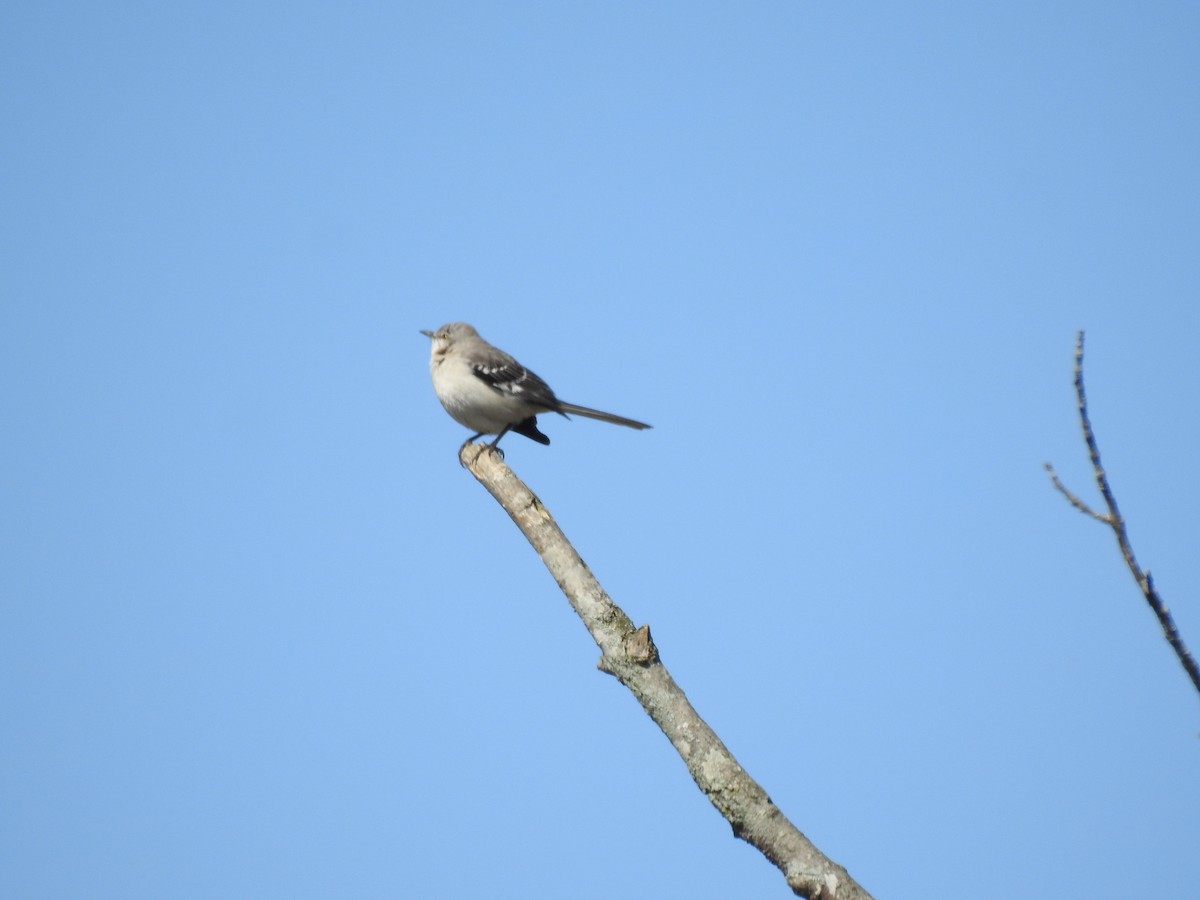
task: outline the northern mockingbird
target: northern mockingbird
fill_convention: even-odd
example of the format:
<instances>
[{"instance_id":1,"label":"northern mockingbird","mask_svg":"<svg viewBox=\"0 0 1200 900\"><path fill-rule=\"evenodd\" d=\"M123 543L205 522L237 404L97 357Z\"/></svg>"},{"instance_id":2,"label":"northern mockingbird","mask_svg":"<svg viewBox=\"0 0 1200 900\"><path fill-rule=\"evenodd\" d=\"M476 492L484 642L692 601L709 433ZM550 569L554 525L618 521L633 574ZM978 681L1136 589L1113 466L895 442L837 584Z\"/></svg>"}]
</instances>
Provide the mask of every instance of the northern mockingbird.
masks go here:
<instances>
[{"instance_id":1,"label":"northern mockingbird","mask_svg":"<svg viewBox=\"0 0 1200 900\"><path fill-rule=\"evenodd\" d=\"M451 417L474 433L462 446L486 434L498 435L489 445L493 449L507 432L513 431L547 446L551 440L537 428L536 415L544 412L569 413L642 430L652 426L631 419L561 401L543 380L511 356L484 340L470 324L454 322L442 326L434 332L422 330L432 341L430 366L433 385L438 398Z\"/></svg>"}]
</instances>

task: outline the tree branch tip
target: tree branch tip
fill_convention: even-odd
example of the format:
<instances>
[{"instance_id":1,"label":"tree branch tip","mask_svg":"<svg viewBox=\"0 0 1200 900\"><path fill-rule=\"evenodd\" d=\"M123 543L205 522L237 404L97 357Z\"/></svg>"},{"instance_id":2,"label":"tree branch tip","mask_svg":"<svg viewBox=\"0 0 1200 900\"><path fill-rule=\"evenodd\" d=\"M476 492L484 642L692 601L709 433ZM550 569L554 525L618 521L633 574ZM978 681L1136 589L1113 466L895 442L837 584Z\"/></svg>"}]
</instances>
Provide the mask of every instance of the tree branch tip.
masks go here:
<instances>
[{"instance_id":1,"label":"tree branch tip","mask_svg":"<svg viewBox=\"0 0 1200 900\"><path fill-rule=\"evenodd\" d=\"M1143 571L1136 561L1117 502L1101 462L1098 442L1090 421L1084 384L1084 329L1078 329L1074 359L1074 383L1079 417L1085 443L1097 486L1108 510L1107 515L1096 512L1063 484L1048 462L1045 466L1053 485L1076 509L1105 524L1113 530L1127 566L1162 628L1166 639L1171 646L1196 690L1200 693L1200 667L1187 649L1170 614L1169 609L1155 590L1152 577L1148 570Z\"/></svg>"},{"instance_id":2,"label":"tree branch tip","mask_svg":"<svg viewBox=\"0 0 1200 900\"><path fill-rule=\"evenodd\" d=\"M458 457L461 465L478 475L477 467L484 461L485 455L489 455L496 464L505 465L503 451L485 443L476 443L468 441L459 448Z\"/></svg>"},{"instance_id":3,"label":"tree branch tip","mask_svg":"<svg viewBox=\"0 0 1200 900\"><path fill-rule=\"evenodd\" d=\"M1046 470L1054 488L1058 490L1072 506L1082 513L1110 526L1114 525L1113 518L1109 515L1102 514L1095 511L1064 485L1050 464L1046 464Z\"/></svg>"}]
</instances>

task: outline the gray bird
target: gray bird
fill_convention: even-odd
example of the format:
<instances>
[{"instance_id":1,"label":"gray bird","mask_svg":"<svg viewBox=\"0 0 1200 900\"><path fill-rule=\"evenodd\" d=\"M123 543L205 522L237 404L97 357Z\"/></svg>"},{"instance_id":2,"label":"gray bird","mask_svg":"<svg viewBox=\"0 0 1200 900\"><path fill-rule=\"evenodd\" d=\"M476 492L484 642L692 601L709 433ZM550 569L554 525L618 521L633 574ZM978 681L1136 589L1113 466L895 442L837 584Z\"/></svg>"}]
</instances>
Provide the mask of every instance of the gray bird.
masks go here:
<instances>
[{"instance_id":1,"label":"gray bird","mask_svg":"<svg viewBox=\"0 0 1200 900\"><path fill-rule=\"evenodd\" d=\"M422 330L432 341L430 366L433 385L438 398L451 417L474 433L463 446L487 433L498 435L489 445L493 449L507 432L513 431L547 446L551 440L537 428L536 415L545 412L578 415L641 430L651 428L648 424L609 413L561 401L543 380L511 356L487 342L468 323L452 322L433 332Z\"/></svg>"}]
</instances>

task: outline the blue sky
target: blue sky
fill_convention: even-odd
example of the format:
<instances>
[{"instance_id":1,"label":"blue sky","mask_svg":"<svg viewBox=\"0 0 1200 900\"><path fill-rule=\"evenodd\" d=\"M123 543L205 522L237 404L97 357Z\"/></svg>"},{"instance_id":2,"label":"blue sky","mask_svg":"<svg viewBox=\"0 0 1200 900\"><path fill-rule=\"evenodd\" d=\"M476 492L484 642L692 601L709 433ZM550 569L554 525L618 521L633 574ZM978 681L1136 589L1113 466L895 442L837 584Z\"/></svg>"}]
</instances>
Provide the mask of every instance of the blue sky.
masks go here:
<instances>
[{"instance_id":1,"label":"blue sky","mask_svg":"<svg viewBox=\"0 0 1200 900\"><path fill-rule=\"evenodd\" d=\"M643 434L585 420L544 419L552 447L506 437L509 464L538 492L618 604L652 628L666 663L698 709L796 825L878 897L1134 896L1189 896L1200 881L1200 707L1104 529L1073 511L1046 484L1044 460L1091 497L1070 384L1074 331L1086 327L1093 420L1135 544L1194 650L1200 650L1195 394L1200 382L1200 13L1194 4L352 4L82 3L10 4L0 15L1 172L0 445L0 895L25 898L786 896L781 875L731 835L634 700L595 667L597 651L531 550L454 456L465 434L434 401L421 329L464 319L545 377L564 399L653 422Z\"/></svg>"}]
</instances>

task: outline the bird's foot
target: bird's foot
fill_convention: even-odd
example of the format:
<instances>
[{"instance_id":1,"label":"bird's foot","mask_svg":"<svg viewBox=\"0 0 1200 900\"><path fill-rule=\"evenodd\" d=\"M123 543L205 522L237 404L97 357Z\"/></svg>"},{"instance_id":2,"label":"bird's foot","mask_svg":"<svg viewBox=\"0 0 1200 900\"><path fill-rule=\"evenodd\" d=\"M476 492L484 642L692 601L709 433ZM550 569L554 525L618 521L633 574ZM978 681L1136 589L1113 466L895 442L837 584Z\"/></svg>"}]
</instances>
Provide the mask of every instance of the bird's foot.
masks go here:
<instances>
[{"instance_id":1,"label":"bird's foot","mask_svg":"<svg viewBox=\"0 0 1200 900\"><path fill-rule=\"evenodd\" d=\"M458 453L460 464L466 468L468 464L463 455L468 447L479 447L480 453L488 451L495 453L501 460L505 459L504 451L496 445L496 441L477 445L473 443L475 439L481 435L475 435L463 442L459 449Z\"/></svg>"}]
</instances>

